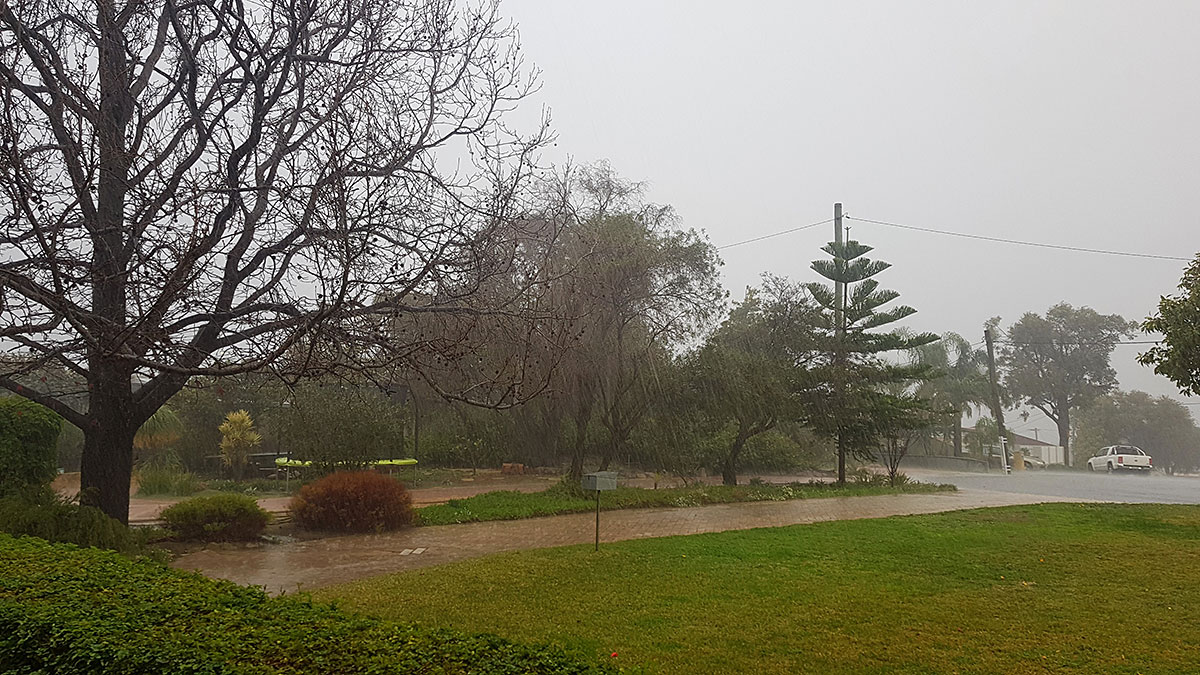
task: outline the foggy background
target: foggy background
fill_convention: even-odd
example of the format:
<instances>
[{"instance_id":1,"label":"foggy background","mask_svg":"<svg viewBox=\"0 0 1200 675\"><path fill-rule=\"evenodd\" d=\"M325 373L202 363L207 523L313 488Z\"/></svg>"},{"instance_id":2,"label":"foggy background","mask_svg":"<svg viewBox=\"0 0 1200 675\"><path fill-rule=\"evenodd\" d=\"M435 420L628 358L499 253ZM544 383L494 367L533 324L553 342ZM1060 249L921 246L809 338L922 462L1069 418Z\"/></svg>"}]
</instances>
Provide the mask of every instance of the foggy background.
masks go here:
<instances>
[{"instance_id":1,"label":"foggy background","mask_svg":"<svg viewBox=\"0 0 1200 675\"><path fill-rule=\"evenodd\" d=\"M503 8L521 26L525 57L543 70L544 88L523 114L536 115L538 102L550 108L559 140L548 161L606 159L627 179L649 181L651 199L675 206L686 226L704 229L717 247L830 218L834 201L843 201L847 215L944 230L1047 243L1191 258L1200 248L1200 2L851 2L610 0L604 3L510 0ZM877 248L873 256L895 265L879 278L919 312L906 323L916 330L953 331L980 342L984 320L1001 315L1005 329L1025 311L1042 312L1060 300L1141 321L1153 311L1161 294L1174 292L1185 262L1069 252L955 238L849 221L851 236ZM765 271L814 280L808 265L832 237L832 224L723 250L725 284L735 299ZM1117 346L1113 359L1122 387L1182 398L1174 385L1134 361L1140 346ZM1010 422L1020 433L1054 439L1053 423L1040 415Z\"/></svg>"}]
</instances>

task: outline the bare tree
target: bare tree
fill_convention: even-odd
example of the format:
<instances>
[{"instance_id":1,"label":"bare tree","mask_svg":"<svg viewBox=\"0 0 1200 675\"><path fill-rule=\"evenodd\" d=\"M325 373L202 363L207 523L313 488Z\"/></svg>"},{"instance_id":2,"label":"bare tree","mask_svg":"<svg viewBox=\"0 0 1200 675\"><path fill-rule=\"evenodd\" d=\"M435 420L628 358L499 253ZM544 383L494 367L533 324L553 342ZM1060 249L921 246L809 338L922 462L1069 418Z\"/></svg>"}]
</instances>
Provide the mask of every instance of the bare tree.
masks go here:
<instances>
[{"instance_id":1,"label":"bare tree","mask_svg":"<svg viewBox=\"0 0 1200 675\"><path fill-rule=\"evenodd\" d=\"M127 0L5 0L0 12L0 338L23 352L0 376L0 386L50 407L83 431L82 498L122 521L127 519L132 440L136 429L193 375L223 376L259 369L318 344L336 342L340 353L358 355L356 340L379 350L385 313L411 311L481 316L492 311L523 311L522 288L472 297L486 278L514 273L494 252L512 251L504 242L535 151L546 138L545 124L530 138L518 138L502 124L506 113L536 86L536 74L522 64L516 30L499 15L495 0L467 6L448 0L342 0L330 3L289 0ZM88 395L86 406L72 405L61 392L40 389L24 375L45 364L66 368ZM403 347L388 346L389 359L404 358Z\"/></svg>"}]
</instances>

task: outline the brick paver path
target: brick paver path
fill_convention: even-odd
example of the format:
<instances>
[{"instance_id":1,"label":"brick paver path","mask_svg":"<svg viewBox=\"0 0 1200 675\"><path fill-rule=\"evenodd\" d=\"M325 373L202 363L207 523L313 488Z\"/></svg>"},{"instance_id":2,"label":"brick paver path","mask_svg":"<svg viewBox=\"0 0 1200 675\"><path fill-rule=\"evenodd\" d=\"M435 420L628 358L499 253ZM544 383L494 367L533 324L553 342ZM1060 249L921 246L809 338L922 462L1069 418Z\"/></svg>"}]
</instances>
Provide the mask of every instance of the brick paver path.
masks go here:
<instances>
[{"instance_id":1,"label":"brick paver path","mask_svg":"<svg viewBox=\"0 0 1200 675\"><path fill-rule=\"evenodd\" d=\"M388 534L343 536L300 542L262 545L252 548L211 548L179 557L171 565L240 583L263 586L270 592L294 592L402 570L416 569L500 552L593 542L595 514L587 513L529 519L413 528ZM804 499L781 502L739 503L686 508L634 509L604 512L601 517L601 542L840 520L941 512L969 508L1063 501L1059 498L976 490L964 490L954 493L914 494Z\"/></svg>"}]
</instances>

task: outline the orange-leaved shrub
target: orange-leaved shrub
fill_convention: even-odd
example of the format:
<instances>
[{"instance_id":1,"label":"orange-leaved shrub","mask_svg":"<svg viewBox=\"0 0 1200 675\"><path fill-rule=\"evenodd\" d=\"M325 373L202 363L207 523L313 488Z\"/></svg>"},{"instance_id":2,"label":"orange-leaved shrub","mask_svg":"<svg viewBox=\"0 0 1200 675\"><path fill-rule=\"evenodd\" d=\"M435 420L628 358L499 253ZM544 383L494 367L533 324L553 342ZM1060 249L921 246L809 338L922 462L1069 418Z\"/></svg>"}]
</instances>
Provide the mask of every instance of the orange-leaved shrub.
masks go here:
<instances>
[{"instance_id":1,"label":"orange-leaved shrub","mask_svg":"<svg viewBox=\"0 0 1200 675\"><path fill-rule=\"evenodd\" d=\"M390 477L369 471L334 473L302 487L293 498L290 506L292 515L301 526L310 529L355 532L363 532L395 529L411 524L415 520L411 496L400 482Z\"/></svg>"}]
</instances>

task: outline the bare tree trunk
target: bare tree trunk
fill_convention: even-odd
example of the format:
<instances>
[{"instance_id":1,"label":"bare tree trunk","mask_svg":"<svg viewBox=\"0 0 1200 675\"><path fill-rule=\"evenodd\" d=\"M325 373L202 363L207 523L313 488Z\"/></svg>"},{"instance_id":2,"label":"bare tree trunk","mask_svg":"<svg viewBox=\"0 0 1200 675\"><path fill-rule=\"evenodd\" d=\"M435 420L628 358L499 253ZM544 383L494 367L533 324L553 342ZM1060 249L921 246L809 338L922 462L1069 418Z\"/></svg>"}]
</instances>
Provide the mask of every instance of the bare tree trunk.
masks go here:
<instances>
[{"instance_id":1,"label":"bare tree trunk","mask_svg":"<svg viewBox=\"0 0 1200 675\"><path fill-rule=\"evenodd\" d=\"M1068 406L1061 406L1058 418L1056 422L1058 430L1060 444L1063 448L1064 462L1068 467L1074 466L1070 445L1070 412Z\"/></svg>"},{"instance_id":2,"label":"bare tree trunk","mask_svg":"<svg viewBox=\"0 0 1200 675\"><path fill-rule=\"evenodd\" d=\"M953 432L954 456L958 457L963 454L963 441L962 418L962 412L960 411L955 421Z\"/></svg>"},{"instance_id":3,"label":"bare tree trunk","mask_svg":"<svg viewBox=\"0 0 1200 675\"><path fill-rule=\"evenodd\" d=\"M130 384L130 373L118 363L103 358L92 358L92 372L100 373L89 399L89 423L84 430L84 444L81 461L81 503L97 507L111 517L127 525L129 514L129 501L133 460L133 439L139 425L133 410L133 395Z\"/></svg>"}]
</instances>

